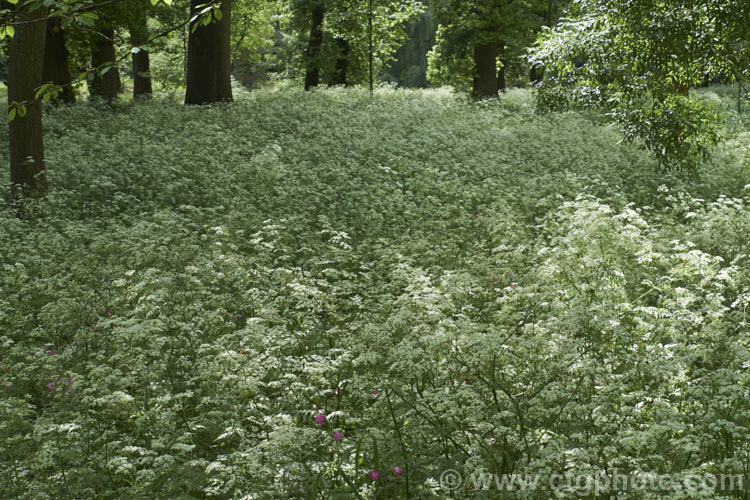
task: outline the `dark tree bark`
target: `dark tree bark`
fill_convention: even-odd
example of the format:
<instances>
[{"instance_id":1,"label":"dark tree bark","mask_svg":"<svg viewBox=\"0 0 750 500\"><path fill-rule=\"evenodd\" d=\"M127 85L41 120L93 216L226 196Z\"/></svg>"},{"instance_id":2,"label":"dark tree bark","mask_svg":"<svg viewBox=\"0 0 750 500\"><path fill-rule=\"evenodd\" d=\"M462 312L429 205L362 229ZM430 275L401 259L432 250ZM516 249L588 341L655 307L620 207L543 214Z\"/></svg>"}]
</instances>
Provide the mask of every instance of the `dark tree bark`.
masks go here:
<instances>
[{"instance_id":1,"label":"dark tree bark","mask_svg":"<svg viewBox=\"0 0 750 500\"><path fill-rule=\"evenodd\" d=\"M209 25L201 25L193 32L193 25L200 20L191 23L188 44L186 88L185 104L203 104L227 101L232 101L230 44L231 0L222 0L220 10L222 14L220 21L213 20ZM191 16L196 15L197 7L205 3L205 0L191 0Z\"/></svg>"},{"instance_id":2,"label":"dark tree bark","mask_svg":"<svg viewBox=\"0 0 750 500\"><path fill-rule=\"evenodd\" d=\"M27 6L22 6L16 20L20 22L33 21L16 25L15 34L10 43L8 70L8 99L11 106L16 102L24 103L27 112L22 116L16 115L9 125L11 194L14 201L20 205L22 197L44 197L47 192L44 157L41 102L35 99L35 91L42 83L43 63L47 24L44 20L48 13L48 8L43 6L30 13Z\"/></svg>"},{"instance_id":3,"label":"dark tree bark","mask_svg":"<svg viewBox=\"0 0 750 500\"><path fill-rule=\"evenodd\" d=\"M530 83L534 84L538 83L542 81L544 77L544 68L539 68L532 66L529 71L529 75Z\"/></svg>"},{"instance_id":4,"label":"dark tree bark","mask_svg":"<svg viewBox=\"0 0 750 500\"><path fill-rule=\"evenodd\" d=\"M42 81L45 83L51 82L57 87L59 87L59 93L54 102L75 103L75 93L71 83L71 77L68 65L68 52L65 44L64 31L62 30L59 17L48 19L46 29L46 37L44 53L44 57Z\"/></svg>"},{"instance_id":5,"label":"dark tree bark","mask_svg":"<svg viewBox=\"0 0 750 500\"><path fill-rule=\"evenodd\" d=\"M475 66L475 74L473 82L473 96L477 98L492 97L497 97L498 93L498 75L496 67L496 62L498 46L497 42L487 42L474 47L473 55Z\"/></svg>"},{"instance_id":6,"label":"dark tree bark","mask_svg":"<svg viewBox=\"0 0 750 500\"><path fill-rule=\"evenodd\" d=\"M101 30L102 35L95 42L92 52L92 64L95 68L106 72L103 74L97 74L90 85L89 90L92 97L96 96L101 97L110 102L117 99L117 95L121 86L119 70L114 64L116 59L113 37L114 33L112 28L106 28Z\"/></svg>"},{"instance_id":7,"label":"dark tree bark","mask_svg":"<svg viewBox=\"0 0 750 500\"><path fill-rule=\"evenodd\" d=\"M305 79L305 90L308 90L319 85L320 68L320 55L323 39L323 33L322 28L325 12L323 3L320 1L313 6L311 14L311 29L308 41L307 56L307 67Z\"/></svg>"},{"instance_id":8,"label":"dark tree bark","mask_svg":"<svg viewBox=\"0 0 750 500\"><path fill-rule=\"evenodd\" d=\"M374 89L374 77L373 62L374 58L373 45L373 9L372 0L368 0L368 59L369 81L369 90L371 94Z\"/></svg>"},{"instance_id":9,"label":"dark tree bark","mask_svg":"<svg viewBox=\"0 0 750 500\"><path fill-rule=\"evenodd\" d=\"M133 85L133 99L137 99L151 96L152 92L152 80L150 74L150 61L149 50L140 47L140 51L132 53ZM132 24L129 29L131 43L134 47L138 47L148 41L148 32L146 15L143 11Z\"/></svg>"},{"instance_id":10,"label":"dark tree bark","mask_svg":"<svg viewBox=\"0 0 750 500\"><path fill-rule=\"evenodd\" d=\"M339 37L335 39L337 48L335 68L331 83L334 85L347 85L347 77L349 61L348 59L350 47L347 39Z\"/></svg>"},{"instance_id":11,"label":"dark tree bark","mask_svg":"<svg viewBox=\"0 0 750 500\"><path fill-rule=\"evenodd\" d=\"M505 92L506 88L506 68L507 62L505 56L505 47L504 42L500 42L498 50L500 60L501 64L499 68L497 78L497 86L500 91Z\"/></svg>"}]
</instances>

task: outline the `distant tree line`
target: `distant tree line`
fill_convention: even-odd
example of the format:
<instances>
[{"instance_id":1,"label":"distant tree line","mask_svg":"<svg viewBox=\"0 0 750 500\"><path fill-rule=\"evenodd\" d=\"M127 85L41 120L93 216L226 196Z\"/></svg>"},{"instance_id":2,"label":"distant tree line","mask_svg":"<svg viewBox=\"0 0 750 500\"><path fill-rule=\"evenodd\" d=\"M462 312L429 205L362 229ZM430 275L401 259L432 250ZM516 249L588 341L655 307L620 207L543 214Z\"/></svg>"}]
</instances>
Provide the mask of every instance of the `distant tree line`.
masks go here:
<instances>
[{"instance_id":1,"label":"distant tree line","mask_svg":"<svg viewBox=\"0 0 750 500\"><path fill-rule=\"evenodd\" d=\"M555 109L572 103L609 109L629 140L642 142L666 165L691 165L720 139L713 111L688 98L689 90L702 82L719 78L738 82L738 112L742 105L750 51L747 41L750 16L745 1L614 0L208 0L9 0L0 11L0 36L9 41L1 51L7 60L8 105L12 199L46 195L41 102L72 103L84 81L91 98L112 103L124 91L123 72L128 70L133 99L148 98L157 87L184 89L184 104L195 105L232 101L232 76L252 86L270 78L297 82L308 91L320 85L365 85L371 89L380 81L406 86L451 85L478 98L494 98L509 85L533 85L538 88L540 109Z\"/></svg>"},{"instance_id":2,"label":"distant tree line","mask_svg":"<svg viewBox=\"0 0 750 500\"><path fill-rule=\"evenodd\" d=\"M122 69L129 69L133 99L148 98L154 90L151 55L161 49L173 55L168 73L184 87L185 105L232 101L231 74L253 81L275 72L279 78L296 79L308 90L320 85L367 85L371 90L380 79L406 86L424 87L433 84L454 84L460 87L470 81L472 94L482 97L495 95L506 86L509 71L517 71L523 49L532 43L535 33L554 22L564 6L559 0L480 0L469 2L451 0L223 0L36 0L10 0L0 12L0 34L7 39L7 75L10 127L11 195L17 201L26 196L41 197L46 194L41 102L74 103L77 89L84 82L92 99L114 102L124 90Z\"/></svg>"}]
</instances>

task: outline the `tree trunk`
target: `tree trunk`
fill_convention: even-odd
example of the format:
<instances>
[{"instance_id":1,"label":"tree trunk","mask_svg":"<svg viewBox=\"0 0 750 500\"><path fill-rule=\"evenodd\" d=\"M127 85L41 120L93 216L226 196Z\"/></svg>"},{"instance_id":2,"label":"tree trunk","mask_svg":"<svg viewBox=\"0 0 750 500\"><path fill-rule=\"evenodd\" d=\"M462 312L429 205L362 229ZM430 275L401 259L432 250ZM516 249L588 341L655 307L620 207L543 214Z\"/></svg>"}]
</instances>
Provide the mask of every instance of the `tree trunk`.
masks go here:
<instances>
[{"instance_id":1,"label":"tree trunk","mask_svg":"<svg viewBox=\"0 0 750 500\"><path fill-rule=\"evenodd\" d=\"M16 19L20 22L33 21L15 26L15 35L10 41L8 72L8 101L11 106L16 102L24 103L26 111L24 116L19 116L18 112L9 125L11 194L14 202L20 204L24 196L35 197L44 197L47 192L44 157L41 102L35 99L35 91L42 83L46 25L44 21L49 8L42 6L30 13L27 6L22 6Z\"/></svg>"},{"instance_id":2,"label":"tree trunk","mask_svg":"<svg viewBox=\"0 0 750 500\"><path fill-rule=\"evenodd\" d=\"M199 19L191 23L188 44L186 87L185 104L203 104L227 101L232 101L230 48L231 0L223 0L220 5L221 18L218 22L214 19L209 25L201 25L193 31L194 25ZM205 4L204 0L191 0L191 16L196 15L198 6Z\"/></svg>"},{"instance_id":3,"label":"tree trunk","mask_svg":"<svg viewBox=\"0 0 750 500\"><path fill-rule=\"evenodd\" d=\"M737 112L738 114L742 112L742 106L743 86L742 75L740 71L738 71L737 81L738 83L737 107Z\"/></svg>"},{"instance_id":4,"label":"tree trunk","mask_svg":"<svg viewBox=\"0 0 750 500\"><path fill-rule=\"evenodd\" d=\"M311 17L312 21L310 35L308 40L307 59L307 67L305 79L305 90L308 90L319 85L320 68L320 54L323 38L322 23L323 25L325 11L322 1L315 4L312 9Z\"/></svg>"},{"instance_id":5,"label":"tree trunk","mask_svg":"<svg viewBox=\"0 0 750 500\"><path fill-rule=\"evenodd\" d=\"M95 69L104 73L98 73L94 78L89 88L91 97L101 97L110 102L117 99L117 95L121 86L119 70L114 64L116 60L113 37L114 33L112 28L107 28L100 30L103 36L99 36L96 41L92 53L92 64Z\"/></svg>"},{"instance_id":6,"label":"tree trunk","mask_svg":"<svg viewBox=\"0 0 750 500\"><path fill-rule=\"evenodd\" d=\"M531 84L535 84L543 81L545 71L543 67L539 68L532 66L529 71L529 78Z\"/></svg>"},{"instance_id":7,"label":"tree trunk","mask_svg":"<svg viewBox=\"0 0 750 500\"><path fill-rule=\"evenodd\" d=\"M348 57L350 48L348 39L338 37L340 38L336 38L336 45L338 50L336 56L335 71L332 80L332 85L346 85L347 81L348 63L349 65Z\"/></svg>"},{"instance_id":8,"label":"tree trunk","mask_svg":"<svg viewBox=\"0 0 750 500\"><path fill-rule=\"evenodd\" d=\"M59 87L59 93L54 102L75 103L75 94L72 84L71 77L68 65L68 52L65 45L64 32L60 25L61 18L56 17L48 19L46 29L46 39L45 43L42 82L46 83L51 82L57 87Z\"/></svg>"},{"instance_id":9,"label":"tree trunk","mask_svg":"<svg viewBox=\"0 0 750 500\"><path fill-rule=\"evenodd\" d=\"M500 91L505 92L506 88L506 68L505 47L504 42L501 42L498 49L500 61L500 67L498 71L497 78L497 86Z\"/></svg>"},{"instance_id":10,"label":"tree trunk","mask_svg":"<svg viewBox=\"0 0 750 500\"><path fill-rule=\"evenodd\" d=\"M152 80L150 74L150 63L149 52L146 48L141 48L136 52L132 52L133 86L133 99L150 97L152 93ZM146 15L143 11L136 18L129 28L130 34L131 45L138 47L148 41L148 32Z\"/></svg>"},{"instance_id":11,"label":"tree trunk","mask_svg":"<svg viewBox=\"0 0 750 500\"><path fill-rule=\"evenodd\" d=\"M475 46L473 55L475 67L475 74L473 82L473 96L477 98L492 97L497 97L498 93L498 74L496 70L497 46L497 42L488 42Z\"/></svg>"},{"instance_id":12,"label":"tree trunk","mask_svg":"<svg viewBox=\"0 0 750 500\"><path fill-rule=\"evenodd\" d=\"M373 9L372 0L368 0L368 55L369 77L369 90L372 94L374 87L374 82L373 61L374 57L373 48Z\"/></svg>"}]
</instances>

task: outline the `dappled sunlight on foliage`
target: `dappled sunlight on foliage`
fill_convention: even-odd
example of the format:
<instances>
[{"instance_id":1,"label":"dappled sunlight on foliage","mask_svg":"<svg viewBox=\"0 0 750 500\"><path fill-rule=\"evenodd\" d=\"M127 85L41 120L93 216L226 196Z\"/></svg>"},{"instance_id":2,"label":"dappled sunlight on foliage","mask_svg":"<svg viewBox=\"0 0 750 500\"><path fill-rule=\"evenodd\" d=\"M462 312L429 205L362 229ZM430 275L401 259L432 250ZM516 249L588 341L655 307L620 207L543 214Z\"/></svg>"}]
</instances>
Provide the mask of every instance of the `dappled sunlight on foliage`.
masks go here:
<instances>
[{"instance_id":1,"label":"dappled sunlight on foliage","mask_svg":"<svg viewBox=\"0 0 750 500\"><path fill-rule=\"evenodd\" d=\"M658 171L649 155L623 143L595 112L535 114L532 94L514 89L495 102L474 103L451 92L335 89L237 92L236 103L190 108L157 99L101 109L89 104L49 109L45 121L50 198L28 204L26 221L19 221L4 202L0 217L0 497L59 498L499 498L497 491L476 491L468 481L451 493L440 488L441 471L545 474L586 473L744 474L750 466L750 416L748 339L750 195L746 128L739 123L724 147L691 178ZM617 498L719 498L714 491L620 491ZM525 490L513 498L550 498L547 491ZM559 498L575 497L575 490L559 490Z\"/></svg>"}]
</instances>

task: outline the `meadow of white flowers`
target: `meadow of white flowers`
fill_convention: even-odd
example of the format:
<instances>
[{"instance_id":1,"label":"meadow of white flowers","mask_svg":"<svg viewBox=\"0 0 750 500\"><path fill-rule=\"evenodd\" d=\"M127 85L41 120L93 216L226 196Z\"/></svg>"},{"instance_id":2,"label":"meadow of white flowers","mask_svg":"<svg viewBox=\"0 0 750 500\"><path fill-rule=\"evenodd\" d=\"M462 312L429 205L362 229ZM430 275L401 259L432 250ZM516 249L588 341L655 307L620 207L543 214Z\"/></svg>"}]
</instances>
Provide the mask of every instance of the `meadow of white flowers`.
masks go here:
<instances>
[{"instance_id":1,"label":"meadow of white flowers","mask_svg":"<svg viewBox=\"0 0 750 500\"><path fill-rule=\"evenodd\" d=\"M240 95L236 104L193 108L159 100L100 109L86 104L49 110L45 118L50 198L29 208L29 220L19 221L4 202L0 218L0 492L1 498L504 498L574 498L582 494L574 486L505 492L466 479L484 474L605 475L671 474L670 487L621 491L611 484L596 498L749 498L750 488L680 487L680 479L693 475L747 474L750 469L750 396L748 308L750 301L750 119L727 114L732 136L698 172L659 172L646 152L618 143L617 133L591 112L536 115L531 95L512 90L497 103L473 103L443 91L335 90L263 91ZM448 469L464 480L444 483Z\"/></svg>"}]
</instances>

